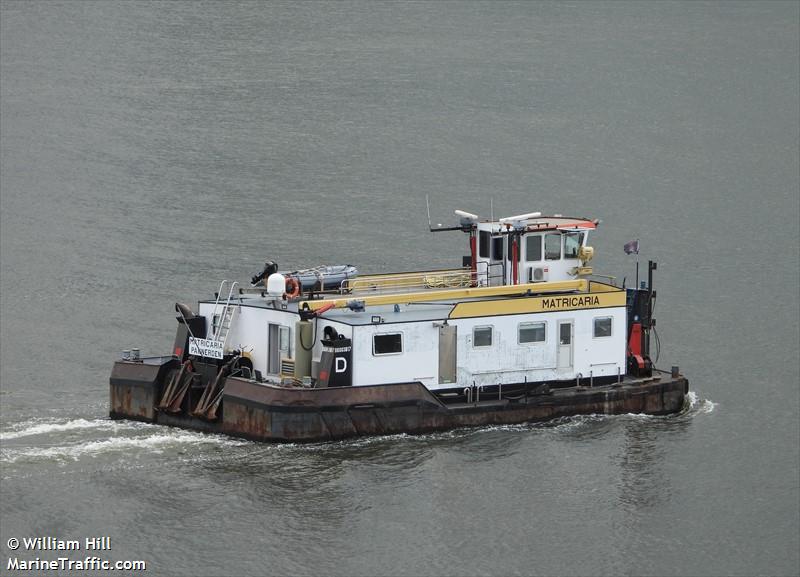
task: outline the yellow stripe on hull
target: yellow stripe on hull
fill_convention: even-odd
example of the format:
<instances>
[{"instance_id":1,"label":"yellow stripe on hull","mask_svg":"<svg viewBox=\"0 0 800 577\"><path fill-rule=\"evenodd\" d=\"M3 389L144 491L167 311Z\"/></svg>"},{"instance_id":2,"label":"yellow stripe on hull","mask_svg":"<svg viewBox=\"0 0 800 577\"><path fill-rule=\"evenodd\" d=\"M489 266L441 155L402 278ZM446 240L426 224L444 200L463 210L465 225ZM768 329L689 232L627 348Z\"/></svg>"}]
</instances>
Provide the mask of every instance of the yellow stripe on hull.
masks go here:
<instances>
[{"instance_id":1,"label":"yellow stripe on hull","mask_svg":"<svg viewBox=\"0 0 800 577\"><path fill-rule=\"evenodd\" d=\"M337 308L345 308L350 300L359 300L364 302L366 306L420 302L443 301L471 298L524 295L529 291L534 294L551 293L586 292L590 281L583 279L571 281L533 283L507 286L464 288L393 294L366 296L356 295L334 299L310 300L306 302L311 310L316 310L332 303Z\"/></svg>"},{"instance_id":2,"label":"yellow stripe on hull","mask_svg":"<svg viewBox=\"0 0 800 577\"><path fill-rule=\"evenodd\" d=\"M626 296L625 291L619 290L615 292L603 292L572 295L547 296L497 300L478 301L458 303L449 314L449 318L489 317L503 315L601 308L626 306Z\"/></svg>"}]
</instances>

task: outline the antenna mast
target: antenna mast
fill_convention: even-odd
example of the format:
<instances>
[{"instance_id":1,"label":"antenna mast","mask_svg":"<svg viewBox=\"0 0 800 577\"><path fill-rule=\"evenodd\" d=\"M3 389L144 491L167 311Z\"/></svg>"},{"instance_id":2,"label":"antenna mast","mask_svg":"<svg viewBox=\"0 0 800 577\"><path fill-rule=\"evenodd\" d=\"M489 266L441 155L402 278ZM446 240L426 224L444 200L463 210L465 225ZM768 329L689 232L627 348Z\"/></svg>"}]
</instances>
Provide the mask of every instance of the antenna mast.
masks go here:
<instances>
[{"instance_id":1,"label":"antenna mast","mask_svg":"<svg viewBox=\"0 0 800 577\"><path fill-rule=\"evenodd\" d=\"M429 195L427 193L426 195L426 199L427 213L429 228L431 230L433 230L430 213Z\"/></svg>"}]
</instances>

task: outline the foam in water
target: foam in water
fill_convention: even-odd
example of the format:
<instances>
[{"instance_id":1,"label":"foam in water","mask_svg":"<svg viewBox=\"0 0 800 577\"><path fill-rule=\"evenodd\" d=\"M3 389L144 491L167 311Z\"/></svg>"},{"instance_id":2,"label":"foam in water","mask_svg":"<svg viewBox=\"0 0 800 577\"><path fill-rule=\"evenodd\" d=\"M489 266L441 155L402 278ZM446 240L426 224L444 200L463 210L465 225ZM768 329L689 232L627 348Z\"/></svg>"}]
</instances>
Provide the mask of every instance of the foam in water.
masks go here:
<instances>
[{"instance_id":1,"label":"foam in water","mask_svg":"<svg viewBox=\"0 0 800 577\"><path fill-rule=\"evenodd\" d=\"M64 422L51 422L29 421L15 424L9 431L0 432L0 440L9 440L31 436L43 435L51 433L85 429L90 429L107 431L109 430L116 431L122 428L131 428L121 423L103 419L88 420L84 419L76 419Z\"/></svg>"},{"instance_id":2,"label":"foam in water","mask_svg":"<svg viewBox=\"0 0 800 577\"><path fill-rule=\"evenodd\" d=\"M136 450L147 452L162 453L165 449L187 445L211 444L229 446L249 445L248 441L220 436L180 430L175 430L151 424L121 421L112 421L108 419L75 419L67 421L27 421L13 425L11 429L0 433L0 440L5 441L31 438L29 444L21 446L14 444L2 446L2 462L13 463L21 459L46 460L75 460L87 456L92 457L117 452L135 453ZM74 439L73 443L65 443L58 433L75 432L84 438ZM92 436L99 436L98 432L106 438L86 438ZM46 441L56 439L56 443ZM121 431L126 434L117 436ZM110 432L113 436L105 436ZM53 435L48 439L47 435Z\"/></svg>"},{"instance_id":3,"label":"foam in water","mask_svg":"<svg viewBox=\"0 0 800 577\"><path fill-rule=\"evenodd\" d=\"M713 412L717 405L718 404L706 399L700 399L695 391L690 391L687 395L688 411L701 414L707 414Z\"/></svg>"},{"instance_id":4,"label":"foam in water","mask_svg":"<svg viewBox=\"0 0 800 577\"><path fill-rule=\"evenodd\" d=\"M84 456L95 456L116 451L136 449L159 453L170 446L210 443L231 446L245 445L250 442L217 435L212 435L181 430L177 432L152 424L104 419L80 419L53 421L31 420L14 424L7 430L0 433L0 442L74 431L82 431L86 434L129 431L155 431L148 436L115 436L103 439L51 446L3 447L2 462L15 462L21 458L42 459L69 459L76 460ZM347 444L371 444L391 439L398 441L430 440L440 438L454 438L494 431L519 431L543 428L566 432L613 416L592 414L575 416L543 423L527 423L507 425L493 425L471 429L459 429L418 436L401 434L372 437L343 441ZM713 412L717 404L707 399L701 399L694 390L687 394L686 414L707 414ZM646 420L654 417L644 414L626 414L622 417ZM326 443L306 445L308 450L324 450Z\"/></svg>"}]
</instances>

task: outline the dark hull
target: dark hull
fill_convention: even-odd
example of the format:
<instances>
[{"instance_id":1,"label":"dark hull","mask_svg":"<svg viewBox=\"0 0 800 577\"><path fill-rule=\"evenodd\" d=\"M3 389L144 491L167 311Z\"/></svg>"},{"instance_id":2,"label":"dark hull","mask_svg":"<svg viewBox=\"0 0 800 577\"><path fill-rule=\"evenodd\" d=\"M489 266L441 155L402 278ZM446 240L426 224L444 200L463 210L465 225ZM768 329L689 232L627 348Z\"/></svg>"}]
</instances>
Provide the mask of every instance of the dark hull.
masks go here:
<instances>
[{"instance_id":1,"label":"dark hull","mask_svg":"<svg viewBox=\"0 0 800 577\"><path fill-rule=\"evenodd\" d=\"M512 399L486 395L476 402L444 404L419 382L384 385L311 389L270 386L234 377L226 379L219 417L214 422L191 417L185 409L174 414L156 410L167 373L176 368L178 362L165 359L150 363L116 362L110 382L112 418L132 419L265 441L297 442L330 440L356 436L406 433L415 434L461 427L544 421L571 415L641 413L658 415L679 412L683 407L689 383L684 377L657 372L650 378L626 378L620 383L591 387L539 388L535 394L520 395ZM187 395L187 407L193 397Z\"/></svg>"}]
</instances>

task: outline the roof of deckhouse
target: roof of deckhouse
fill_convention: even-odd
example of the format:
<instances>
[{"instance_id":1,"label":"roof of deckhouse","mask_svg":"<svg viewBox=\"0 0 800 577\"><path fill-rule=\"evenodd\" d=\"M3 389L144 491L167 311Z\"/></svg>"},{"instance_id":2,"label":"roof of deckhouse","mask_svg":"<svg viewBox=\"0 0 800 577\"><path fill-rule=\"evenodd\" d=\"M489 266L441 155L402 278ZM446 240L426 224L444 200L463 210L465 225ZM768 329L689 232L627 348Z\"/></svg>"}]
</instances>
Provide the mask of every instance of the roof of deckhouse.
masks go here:
<instances>
[{"instance_id":1,"label":"roof of deckhouse","mask_svg":"<svg viewBox=\"0 0 800 577\"><path fill-rule=\"evenodd\" d=\"M485 296L469 296L421 302L404 300L404 294L396 294L397 304L386 304L370 305L362 312L355 312L347 308L337 308L326 311L319 316L324 319L356 326L375 324L385 324L443 320L448 318L456 305L462 303L496 301L507 301L511 299L520 299L536 296L559 296L585 294L589 291L574 290L554 292L513 294ZM601 285L606 292L611 287L602 283L594 283Z\"/></svg>"},{"instance_id":2,"label":"roof of deckhouse","mask_svg":"<svg viewBox=\"0 0 800 577\"><path fill-rule=\"evenodd\" d=\"M405 303L423 300L432 303L439 301L455 304L459 302L520 297L592 292L598 290L602 292L622 290L614 285L589 279L578 279L574 280L530 283L489 287L470 287L425 289L414 292L393 292L369 294L333 294L317 298L303 298L285 303L283 309L296 312L301 304L308 304L313 311L334 302L337 308L344 308L347 302L354 300L363 300L369 305ZM236 298L237 304L262 308L274 308L273 299L265 298L265 290L249 294L241 294ZM213 303L216 299L201 299L200 303Z\"/></svg>"},{"instance_id":3,"label":"roof of deckhouse","mask_svg":"<svg viewBox=\"0 0 800 577\"><path fill-rule=\"evenodd\" d=\"M543 216L520 220L526 225L527 229L533 231L537 230L572 229L592 229L596 228L600 221L596 219L592 219L577 217L567 217L558 215L556 216ZM502 225L509 224L513 221L507 219L495 220L486 219L479 221L482 224L497 224Z\"/></svg>"}]
</instances>

